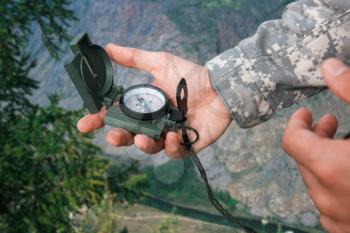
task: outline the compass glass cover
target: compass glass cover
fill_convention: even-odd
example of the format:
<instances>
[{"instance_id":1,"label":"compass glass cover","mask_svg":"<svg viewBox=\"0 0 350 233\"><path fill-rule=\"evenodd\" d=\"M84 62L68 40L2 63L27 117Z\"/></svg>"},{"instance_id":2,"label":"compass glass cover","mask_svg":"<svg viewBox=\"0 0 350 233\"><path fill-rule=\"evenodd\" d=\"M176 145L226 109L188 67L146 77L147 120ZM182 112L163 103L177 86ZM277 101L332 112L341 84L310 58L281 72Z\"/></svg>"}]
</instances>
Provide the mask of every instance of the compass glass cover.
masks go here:
<instances>
[{"instance_id":1,"label":"compass glass cover","mask_svg":"<svg viewBox=\"0 0 350 233\"><path fill-rule=\"evenodd\" d=\"M103 67L103 63L99 60L94 61L98 64L97 65L93 64L90 62L88 57L84 56L82 58L82 69L84 80L87 86L91 91L95 92L102 89L105 83L105 79L106 75L105 76L105 71L101 70L101 72L99 69L99 73L94 70L96 70L94 66L93 65L97 66L98 67Z\"/></svg>"},{"instance_id":2,"label":"compass glass cover","mask_svg":"<svg viewBox=\"0 0 350 233\"><path fill-rule=\"evenodd\" d=\"M165 106L166 102L166 98L165 97L161 92L154 88L150 87L138 87L127 91L124 95L124 103L126 107L135 112L140 113L153 113L158 111Z\"/></svg>"},{"instance_id":3,"label":"compass glass cover","mask_svg":"<svg viewBox=\"0 0 350 233\"><path fill-rule=\"evenodd\" d=\"M113 76L112 65L110 60L104 49L97 45L93 45L91 46L86 46L82 47L81 62L80 67L83 80L88 90L95 95L99 95L99 96L103 97L107 94L111 87L113 83Z\"/></svg>"}]
</instances>

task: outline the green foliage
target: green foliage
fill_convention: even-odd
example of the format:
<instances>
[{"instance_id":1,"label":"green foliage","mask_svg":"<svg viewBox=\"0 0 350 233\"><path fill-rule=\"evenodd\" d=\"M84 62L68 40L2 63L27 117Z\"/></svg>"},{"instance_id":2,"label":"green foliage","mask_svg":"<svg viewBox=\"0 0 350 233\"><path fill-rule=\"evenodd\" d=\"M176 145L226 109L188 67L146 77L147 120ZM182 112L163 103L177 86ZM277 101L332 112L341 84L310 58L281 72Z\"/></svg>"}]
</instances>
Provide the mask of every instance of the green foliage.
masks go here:
<instances>
[{"instance_id":1,"label":"green foliage","mask_svg":"<svg viewBox=\"0 0 350 233\"><path fill-rule=\"evenodd\" d=\"M177 227L178 223L179 225L179 220L175 215L171 215L170 217L163 220L159 222L158 226L156 226L156 229L151 233L176 233L178 232Z\"/></svg>"},{"instance_id":2,"label":"green foliage","mask_svg":"<svg viewBox=\"0 0 350 233\"><path fill-rule=\"evenodd\" d=\"M129 233L128 229L125 227L119 232L122 233Z\"/></svg>"},{"instance_id":3,"label":"green foliage","mask_svg":"<svg viewBox=\"0 0 350 233\"><path fill-rule=\"evenodd\" d=\"M129 232L124 228L119 231L119 219L120 217L118 213L114 204L114 199L111 194L106 194L100 204L91 208L86 210L86 212L82 213L82 218L78 222L77 232L82 233L118 233L116 232L125 233Z\"/></svg>"},{"instance_id":4,"label":"green foliage","mask_svg":"<svg viewBox=\"0 0 350 233\"><path fill-rule=\"evenodd\" d=\"M0 184L1 188L0 197L0 232L30 232L68 232L73 231L69 215L73 213L83 204L90 206L94 203L98 203L107 187L105 173L108 167L107 161L99 158L100 150L90 142L90 137L79 135L75 129L75 124L81 113L74 111L67 111L58 106L58 97L54 95L50 99L50 104L44 108L31 103L28 98L37 87L39 83L29 78L29 71L36 65L35 61L25 49L31 32L30 29L34 22L38 23L42 33L42 38L47 48L53 57L58 57L59 44L69 38L65 28L70 20L74 19L73 12L67 8L70 2L66 0L50 0L38 1L20 0L14 1L0 0L0 115Z\"/></svg>"},{"instance_id":5,"label":"green foliage","mask_svg":"<svg viewBox=\"0 0 350 233\"><path fill-rule=\"evenodd\" d=\"M42 37L49 51L54 57L58 57L58 53L60 49L59 45L65 40L69 38L65 29L69 21L74 19L73 12L67 8L70 2L67 0L60 0L52 1L48 0L40 1L20 0L14 1L0 0L0 73L0 94L1 112L0 128L6 127L7 122L14 119L14 117L22 115L31 110L33 106L28 99L34 89L38 87L38 83L28 77L29 70L35 66L35 61L25 49L30 35L33 22L37 22L42 32Z\"/></svg>"},{"instance_id":6,"label":"green foliage","mask_svg":"<svg viewBox=\"0 0 350 233\"><path fill-rule=\"evenodd\" d=\"M108 180L109 190L115 194L118 200L124 200L132 203L133 202L140 197L146 187L148 187L148 177L145 173L140 173L138 167L138 162L132 162L131 166L127 167L121 164L113 164L109 169L107 173L108 175Z\"/></svg>"},{"instance_id":7,"label":"green foliage","mask_svg":"<svg viewBox=\"0 0 350 233\"><path fill-rule=\"evenodd\" d=\"M77 134L74 125L79 115L77 112L67 111L57 106L58 99L54 95L51 99L50 105L45 108L38 108L22 117L20 121L10 121L8 127L10 134L6 136L1 133L0 179L1 189L0 197L1 219L9 227L6 232L68 232L70 228L69 214L75 212L77 208L84 204L91 205L98 202L106 188L104 174L108 165L107 161L96 157L101 152L98 148L90 143L87 137Z\"/></svg>"},{"instance_id":8,"label":"green foliage","mask_svg":"<svg viewBox=\"0 0 350 233\"><path fill-rule=\"evenodd\" d=\"M194 167L191 160L187 159L188 160L184 160L184 168L178 167L178 163L174 163L171 161L157 168L157 176L154 174L153 169L147 168L145 172L148 174L149 180L149 186L144 190L149 194L156 197L174 202L183 204L187 204L201 206L211 207L207 195L204 185L202 181ZM231 211L235 211L238 201L232 198L228 193L224 192L216 192L216 196L220 201L223 204L228 207ZM157 177L160 176L168 176L167 179L172 180L177 180L177 182L169 184L160 181ZM184 169L185 173L180 177L175 171L179 170ZM165 172L162 175L161 171ZM173 178L170 176L176 176Z\"/></svg>"},{"instance_id":9,"label":"green foliage","mask_svg":"<svg viewBox=\"0 0 350 233\"><path fill-rule=\"evenodd\" d=\"M137 169L136 165L127 171L107 180L106 173L109 167L109 161L100 158L101 150L90 142L92 135L86 136L77 133L75 124L82 115L81 111L69 111L59 107L59 99L56 95L50 96L50 105L43 107L33 104L28 98L38 86L39 82L32 80L29 76L29 70L36 66L35 59L26 50L27 45L33 23L37 23L41 30L42 39L53 58L58 58L61 43L69 39L66 28L70 21L75 19L73 12L67 8L71 2L67 0L48 0L40 1L20 0L14 1L0 0L0 117L0 184L1 188L0 197L0 232L30 232L70 232L74 231L70 217L83 205L89 207L99 203L108 187L107 181L113 182L118 185L111 184L113 191L118 192L117 197L124 200L134 199L139 192L138 187L145 182L146 177L136 174ZM100 227L108 229L107 224Z\"/></svg>"},{"instance_id":10,"label":"green foliage","mask_svg":"<svg viewBox=\"0 0 350 233\"><path fill-rule=\"evenodd\" d=\"M0 0L0 15L2 15L0 22L0 34L2 39L6 40L1 42L10 46L13 49L19 51L23 49L31 32L30 29L32 22L36 22L40 27L42 32L42 39L50 53L56 58L57 58L61 49L59 45L70 38L67 33L66 28L72 20L75 20L74 12L68 8L71 2L70 0L57 0L53 1L49 0L36 1L24 0L11 1L5 0Z\"/></svg>"},{"instance_id":11,"label":"green foliage","mask_svg":"<svg viewBox=\"0 0 350 233\"><path fill-rule=\"evenodd\" d=\"M220 202L225 203L230 211L232 211L236 210L237 206L239 203L239 201L235 199L232 198L228 192L227 192L219 191L221 192L217 192L217 197L222 201Z\"/></svg>"}]
</instances>

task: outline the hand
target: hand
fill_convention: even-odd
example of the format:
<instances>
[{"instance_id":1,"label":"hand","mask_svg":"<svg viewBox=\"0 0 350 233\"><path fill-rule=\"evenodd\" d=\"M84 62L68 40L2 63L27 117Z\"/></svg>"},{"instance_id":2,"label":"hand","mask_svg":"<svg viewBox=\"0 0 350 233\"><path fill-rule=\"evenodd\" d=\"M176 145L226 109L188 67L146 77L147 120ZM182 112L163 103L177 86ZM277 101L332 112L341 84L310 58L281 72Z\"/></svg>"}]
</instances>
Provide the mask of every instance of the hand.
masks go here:
<instances>
[{"instance_id":1,"label":"hand","mask_svg":"<svg viewBox=\"0 0 350 233\"><path fill-rule=\"evenodd\" d=\"M199 151L216 141L224 132L232 120L229 112L212 87L208 75L208 71L203 67L168 53L160 52L152 52L118 46L110 43L105 49L111 59L116 63L123 66L142 70L148 72L154 76L154 85L162 89L169 97L172 104L176 104L176 88L182 76L187 80L189 94L188 103L187 124L197 130L200 136L200 140L193 146L196 151ZM134 144L145 153L154 154L164 149L166 154L175 159L182 158L187 154L181 143L181 135L175 132L169 132L161 140L156 141L144 135L134 135L122 129L115 128L109 131L106 136L107 142L115 146L128 146ZM96 114L86 116L79 120L77 127L80 132L87 133L104 126L104 118L106 111L105 109Z\"/></svg>"},{"instance_id":2,"label":"hand","mask_svg":"<svg viewBox=\"0 0 350 233\"><path fill-rule=\"evenodd\" d=\"M309 195L320 213L320 222L325 230L332 233L343 233L350 232L350 140L337 140L333 139L337 129L338 125L337 119L331 115L326 115L313 125L312 114L306 109L299 109L290 119L283 140L283 148L291 157L295 159L308 190ZM324 63L322 69L323 75L328 86L331 91L340 98L350 104L350 69L340 62L334 59L330 59Z\"/></svg>"}]
</instances>

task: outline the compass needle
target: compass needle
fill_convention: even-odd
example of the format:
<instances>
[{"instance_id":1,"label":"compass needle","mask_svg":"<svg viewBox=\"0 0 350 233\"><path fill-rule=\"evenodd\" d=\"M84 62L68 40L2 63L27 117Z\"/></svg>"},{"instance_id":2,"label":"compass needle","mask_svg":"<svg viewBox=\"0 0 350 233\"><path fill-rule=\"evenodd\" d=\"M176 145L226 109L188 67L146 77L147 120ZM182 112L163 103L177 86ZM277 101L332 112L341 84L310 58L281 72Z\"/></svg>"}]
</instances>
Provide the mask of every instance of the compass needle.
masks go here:
<instances>
[{"instance_id":1,"label":"compass needle","mask_svg":"<svg viewBox=\"0 0 350 233\"><path fill-rule=\"evenodd\" d=\"M124 113L133 118L140 119L156 119L165 114L168 108L169 104L167 98L163 92L159 89L153 86L149 85L138 85L131 87L125 91L122 98L120 102L120 106Z\"/></svg>"},{"instance_id":2,"label":"compass needle","mask_svg":"<svg viewBox=\"0 0 350 233\"><path fill-rule=\"evenodd\" d=\"M102 87L102 86L98 78L98 77L97 73L93 72L93 70L90 64L85 56L83 56L84 61L86 65L87 66L89 71L91 75L95 80L96 81L98 86L101 87Z\"/></svg>"}]
</instances>

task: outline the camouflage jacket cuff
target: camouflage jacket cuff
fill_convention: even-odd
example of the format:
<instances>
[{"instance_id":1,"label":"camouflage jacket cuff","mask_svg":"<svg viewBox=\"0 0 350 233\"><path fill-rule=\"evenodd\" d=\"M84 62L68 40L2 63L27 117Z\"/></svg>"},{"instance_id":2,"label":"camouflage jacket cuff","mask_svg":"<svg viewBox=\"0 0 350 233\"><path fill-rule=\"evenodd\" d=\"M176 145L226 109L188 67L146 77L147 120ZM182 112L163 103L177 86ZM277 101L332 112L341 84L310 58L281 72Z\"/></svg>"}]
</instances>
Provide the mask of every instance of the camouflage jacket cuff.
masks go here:
<instances>
[{"instance_id":1,"label":"camouflage jacket cuff","mask_svg":"<svg viewBox=\"0 0 350 233\"><path fill-rule=\"evenodd\" d=\"M240 127L245 128L249 128L266 121L271 118L274 112L271 105L260 89L256 82L256 77L253 77L250 71L253 68L241 49L239 46L226 51L213 59L206 64L211 82L214 89L221 98L227 107L231 112L233 117Z\"/></svg>"}]
</instances>

